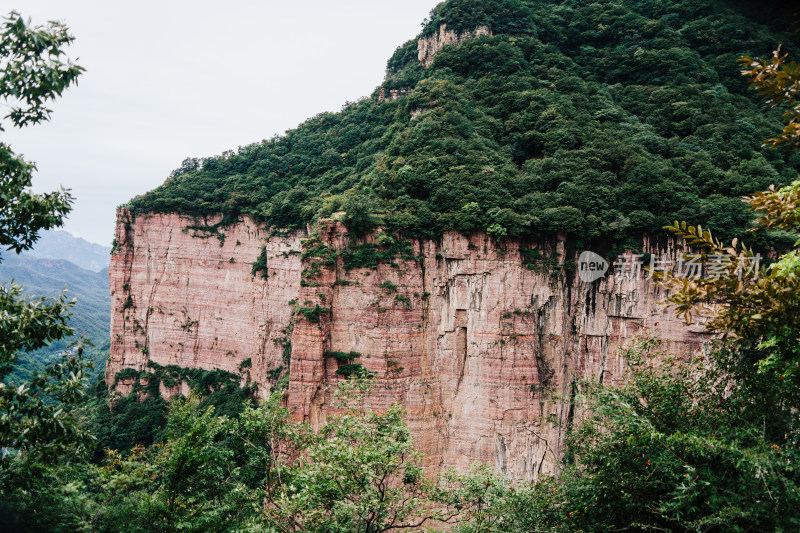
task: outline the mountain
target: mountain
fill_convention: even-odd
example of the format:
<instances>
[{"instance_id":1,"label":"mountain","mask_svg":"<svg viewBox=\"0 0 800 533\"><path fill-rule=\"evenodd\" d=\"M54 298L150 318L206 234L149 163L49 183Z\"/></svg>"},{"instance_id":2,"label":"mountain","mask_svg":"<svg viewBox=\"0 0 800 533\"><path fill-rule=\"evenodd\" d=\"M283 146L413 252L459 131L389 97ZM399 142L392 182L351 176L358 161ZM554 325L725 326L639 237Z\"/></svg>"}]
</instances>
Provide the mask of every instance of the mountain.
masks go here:
<instances>
[{"instance_id":1,"label":"mountain","mask_svg":"<svg viewBox=\"0 0 800 533\"><path fill-rule=\"evenodd\" d=\"M84 269L99 272L109 266L111 248L87 241L68 232L61 230L48 230L41 233L33 249L23 254L28 256L45 259L65 259Z\"/></svg>"},{"instance_id":2,"label":"mountain","mask_svg":"<svg viewBox=\"0 0 800 533\"><path fill-rule=\"evenodd\" d=\"M14 383L29 376L32 371L40 369L64 350L80 334L89 339L95 346L87 348L87 357L95 361L95 372L103 372L109 344L110 301L107 268L97 272L84 269L64 259L42 259L24 254L18 256L10 252L4 254L0 266L0 283L7 285L12 281L22 286L25 294L32 297L44 296L55 297L66 287L68 296L78 301L73 309L70 324L75 330L76 337L53 343L49 346L31 353L22 354L13 374L8 378L9 382Z\"/></svg>"},{"instance_id":3,"label":"mountain","mask_svg":"<svg viewBox=\"0 0 800 533\"><path fill-rule=\"evenodd\" d=\"M740 196L794 179L800 156L761 148L761 141L779 132L780 116L747 89L735 60L745 54L768 55L781 43L790 56L799 57L796 34L777 33L726 2L686 0L665 2L645 0L583 1L452 0L436 6L418 38L401 45L387 64L387 80L368 97L346 105L340 113L321 113L283 136L200 160L187 160L160 187L129 202L131 213L174 212L201 218L221 213L226 224L242 214L276 227L303 228L308 223L344 210L344 223L357 234L379 227L414 237L435 239L448 229L467 233L481 228L497 236L540 238L562 232L574 240L622 245L644 233L657 233L675 219L702 224L724 240L742 234L751 217Z\"/></svg>"},{"instance_id":4,"label":"mountain","mask_svg":"<svg viewBox=\"0 0 800 533\"><path fill-rule=\"evenodd\" d=\"M690 354L708 340L701 328L689 328L662 305L665 293L640 270L587 282L575 275L580 251L592 250L610 263L620 254L639 259L679 257L661 228L675 219L699 222L723 239L744 235L752 217L739 197L796 178L800 156L764 149L760 141L780 131L782 119L747 89L735 60L745 54L768 55L778 44L798 58L797 37L757 21L729 2L685 0L511 1L448 0L435 8L417 37L399 47L388 63L386 80L367 98L312 118L282 136L201 160L188 159L160 186L119 209L111 266L112 336L106 383L125 395L158 378L157 368L170 366L178 376L197 368L245 374L262 391L281 389L292 415L319 427L335 409L331 391L346 375L367 371L377 378L369 401L375 406L403 403L417 444L434 470L486 461L512 477L529 479L558 470L566 432L576 417L576 380L589 377L613 384L625 375L618 348L643 330L656 331L670 353ZM755 247L792 245L779 235L749 236ZM173 378L158 382L163 397L179 393L183 384Z\"/></svg>"}]
</instances>

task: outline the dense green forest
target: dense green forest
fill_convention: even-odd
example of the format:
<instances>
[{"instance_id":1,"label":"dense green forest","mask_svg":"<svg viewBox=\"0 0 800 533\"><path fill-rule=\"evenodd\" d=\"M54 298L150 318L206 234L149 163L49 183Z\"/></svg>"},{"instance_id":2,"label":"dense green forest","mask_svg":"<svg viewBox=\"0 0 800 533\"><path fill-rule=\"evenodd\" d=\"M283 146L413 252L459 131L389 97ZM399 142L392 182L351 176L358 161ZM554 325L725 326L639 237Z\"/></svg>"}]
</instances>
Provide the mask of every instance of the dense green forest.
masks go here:
<instances>
[{"instance_id":1,"label":"dense green forest","mask_svg":"<svg viewBox=\"0 0 800 533\"><path fill-rule=\"evenodd\" d=\"M796 35L782 34L749 18L734 4L713 1L609 0L590 3L579 1L490 1L462 0L443 3L432 12L421 33L433 35L441 24L460 32L487 25L494 34L441 50L427 70L417 61L416 39L402 45L389 61L386 82L368 98L345 105L340 113L322 113L280 137L200 160L187 160L162 186L129 202L134 213L173 211L201 216L223 212L229 221L244 213L275 226L294 227L344 209L349 227L361 233L379 224L408 236L434 238L448 228L464 232L482 228L497 236L542 237L562 230L574 239L624 240L655 232L676 219L703 224L725 239L742 234L751 217L739 196L793 180L800 156L762 149L761 141L779 131L780 113L768 109L743 83L735 60L745 54L767 54L782 42L785 51L795 52ZM393 101L381 99L391 88L409 91Z\"/></svg>"}]
</instances>

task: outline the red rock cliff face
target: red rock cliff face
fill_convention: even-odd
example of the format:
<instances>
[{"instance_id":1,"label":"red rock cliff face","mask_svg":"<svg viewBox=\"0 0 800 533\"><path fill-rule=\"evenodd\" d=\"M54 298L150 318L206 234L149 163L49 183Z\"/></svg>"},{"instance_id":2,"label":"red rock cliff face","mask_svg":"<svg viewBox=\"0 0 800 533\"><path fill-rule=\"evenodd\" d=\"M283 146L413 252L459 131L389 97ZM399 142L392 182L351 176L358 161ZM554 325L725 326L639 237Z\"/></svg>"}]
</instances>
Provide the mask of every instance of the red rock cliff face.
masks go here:
<instances>
[{"instance_id":1,"label":"red rock cliff face","mask_svg":"<svg viewBox=\"0 0 800 533\"><path fill-rule=\"evenodd\" d=\"M265 394L271 386L267 373L283 364L284 339L291 331L290 379L287 402L294 416L320 425L331 412L331 395L341 377L335 372L342 364L325 352L359 352L358 362L378 377L369 402L378 409L400 401L405 407L416 442L434 472L450 466L464 469L477 460L489 463L515 478L528 479L557 469L557 457L573 415L570 400L575 379L589 376L607 382L619 379L624 371L617 347L646 327L656 330L674 352L697 350L706 337L675 319L663 305L660 290L642 276L632 279L607 279L590 284L554 271L551 261L524 265L516 242L500 242L482 235L447 234L438 242L412 242L415 259L395 259L395 263L345 270L342 259L314 268L315 257L301 258L301 235L274 236L247 220L221 230L226 238L199 238L185 228L197 221L175 215L151 215L126 223L123 211L117 227L117 247L109 273L113 298L111 356L105 376L110 384L122 368L145 369L147 361L236 372L242 360L252 359L251 376ZM347 244L346 230L336 222L323 222L318 229L321 243L339 251ZM265 244L267 252L267 277L251 276L251 265ZM328 309L317 316L297 314L296 307ZM562 242L543 256L564 252ZM125 394L126 382L117 386Z\"/></svg>"},{"instance_id":2,"label":"red rock cliff face","mask_svg":"<svg viewBox=\"0 0 800 533\"><path fill-rule=\"evenodd\" d=\"M147 362L210 370L221 369L237 374L243 361L250 359L252 365L251 374L255 380L283 364L282 356L284 341L295 308L288 301L296 297L300 275L300 233L267 240L268 232L247 220L217 232L187 229L198 224L197 220L172 214L140 216L134 220L122 209L118 214L116 245L108 272L112 297L111 352L106 371L106 381L112 385L116 372L124 368L146 370ZM252 264L260 254L262 245L266 247L269 262L267 276L251 274ZM130 385L123 381L117 385L118 391L127 394Z\"/></svg>"}]
</instances>

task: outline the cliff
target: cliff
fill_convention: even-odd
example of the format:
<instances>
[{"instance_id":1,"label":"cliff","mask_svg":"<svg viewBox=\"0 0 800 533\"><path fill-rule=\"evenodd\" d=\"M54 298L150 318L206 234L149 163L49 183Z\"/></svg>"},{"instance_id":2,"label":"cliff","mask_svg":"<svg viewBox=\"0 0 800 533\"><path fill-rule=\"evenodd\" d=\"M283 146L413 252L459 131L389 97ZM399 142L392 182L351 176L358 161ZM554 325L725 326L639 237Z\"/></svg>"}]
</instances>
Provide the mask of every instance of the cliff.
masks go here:
<instances>
[{"instance_id":1,"label":"cliff","mask_svg":"<svg viewBox=\"0 0 800 533\"><path fill-rule=\"evenodd\" d=\"M571 402L574 380L589 376L610 383L625 372L617 348L645 328L656 329L668 349L683 353L698 349L705 337L674 318L662 304L662 292L641 274L632 280L609 277L587 285L567 270L564 241L522 249L519 241L448 232L438 241L411 240L399 247L370 235L354 248L342 223L323 220L317 229L318 237L301 243L306 234L271 232L246 218L226 227L174 214L138 215L119 211L115 248L109 273L112 296L111 354L105 377L110 385L121 369L147 370L147 363L239 372L250 359L249 378L256 382L262 395L277 385L282 370L289 367L287 404L295 417L319 425L331 412L331 395L344 364L332 352L356 352L353 362L376 374L376 386L368 401L378 409L397 401L404 404L416 442L434 471L451 466L462 468L481 460L516 478L529 479L557 469L556 458L574 414ZM266 271L253 273L253 264L264 246ZM116 383L119 393L130 393L130 379ZM375 253L396 246L393 258Z\"/></svg>"},{"instance_id":2,"label":"cliff","mask_svg":"<svg viewBox=\"0 0 800 533\"><path fill-rule=\"evenodd\" d=\"M247 220L228 228L224 234L187 228L197 223L194 219L173 215L140 216L133 221L129 213L120 210L109 276L112 298L111 351L105 380L112 385L116 372L123 368L146 370L147 362L208 370L217 369L237 373L245 360L250 359L253 376L260 376L281 365L286 326L292 321L293 307L286 302L296 297L301 267L299 258L300 234L264 242L269 233ZM269 277L251 276L251 264L258 255L264 245L270 259ZM116 389L123 394L130 393L130 380L121 380Z\"/></svg>"},{"instance_id":3,"label":"cliff","mask_svg":"<svg viewBox=\"0 0 800 533\"><path fill-rule=\"evenodd\" d=\"M448 30L446 24L441 24L438 31L432 35L420 37L417 42L418 61L426 67L430 67L437 52L445 46L450 45L456 46L470 39L479 37L483 35L492 35L491 30L485 26L481 26L469 32L458 33L452 30Z\"/></svg>"}]
</instances>

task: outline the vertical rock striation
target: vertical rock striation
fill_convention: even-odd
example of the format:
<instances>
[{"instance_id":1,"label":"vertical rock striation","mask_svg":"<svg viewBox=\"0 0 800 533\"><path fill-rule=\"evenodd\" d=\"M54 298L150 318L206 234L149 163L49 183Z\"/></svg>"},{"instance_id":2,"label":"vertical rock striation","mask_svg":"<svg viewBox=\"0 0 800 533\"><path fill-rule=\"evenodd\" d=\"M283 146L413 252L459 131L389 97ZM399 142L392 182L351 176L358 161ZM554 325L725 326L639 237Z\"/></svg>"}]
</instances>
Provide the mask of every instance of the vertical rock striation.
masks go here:
<instances>
[{"instance_id":1,"label":"vertical rock striation","mask_svg":"<svg viewBox=\"0 0 800 533\"><path fill-rule=\"evenodd\" d=\"M112 297L111 352L106 371L106 382L113 383L116 372L123 368L146 370L147 362L210 370L218 368L236 374L243 362L250 358L252 376L265 376L268 371L282 365L283 343L287 333L284 329L291 321L294 307L287 302L296 296L300 272L300 233L266 240L268 231L247 220L216 231L190 228L212 228L217 219L199 223L194 219L172 214L145 215L134 218L125 210L119 210L116 229L115 248L109 270L110 289ZM267 258L266 277L260 273L252 274L252 264L260 254L262 246L266 246ZM117 388L127 394L126 383L122 381Z\"/></svg>"},{"instance_id":2,"label":"vertical rock striation","mask_svg":"<svg viewBox=\"0 0 800 533\"><path fill-rule=\"evenodd\" d=\"M295 417L319 426L332 411L331 400L341 364L329 352L358 352L356 362L377 375L370 403L379 409L398 401L405 406L417 444L434 472L452 466L463 469L476 460L491 464L515 478L528 479L557 469L557 456L574 413L570 401L576 378L592 377L609 383L620 378L625 370L617 348L645 328L655 329L671 351L685 353L699 348L706 337L674 318L662 304L661 290L641 275L632 279L610 277L591 284L584 283L547 257L565 257L563 240L533 253L534 262L523 262L517 241L497 241L484 235L445 234L440 241L412 241L413 255L365 268L346 269L341 254L323 262L302 252L301 233L275 237L247 219L219 230L225 237L198 238L194 220L176 215L131 216L121 210L117 227L117 246L109 273L113 299L111 356L105 376L110 384L121 368L146 369L147 362L233 371L246 359L252 360L251 376L264 395L273 385L269 371L290 363L287 404ZM332 250L344 250L349 238L339 222L322 221L317 230L320 244ZM250 266L266 246L267 276L252 275ZM290 360L284 358L286 341L291 341ZM126 393L124 380L116 388Z\"/></svg>"}]
</instances>

